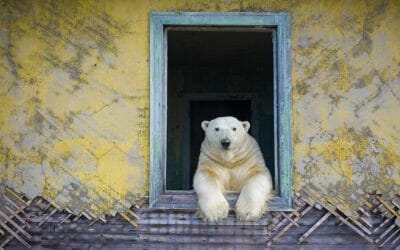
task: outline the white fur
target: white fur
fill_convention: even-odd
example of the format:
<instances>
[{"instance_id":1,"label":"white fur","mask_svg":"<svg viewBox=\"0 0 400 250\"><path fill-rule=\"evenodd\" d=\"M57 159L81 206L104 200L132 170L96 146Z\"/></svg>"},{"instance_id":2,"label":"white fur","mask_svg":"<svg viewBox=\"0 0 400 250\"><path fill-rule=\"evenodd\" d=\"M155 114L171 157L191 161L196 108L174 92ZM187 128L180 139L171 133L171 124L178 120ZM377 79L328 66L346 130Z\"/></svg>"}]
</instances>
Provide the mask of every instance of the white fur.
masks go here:
<instances>
[{"instance_id":1,"label":"white fur","mask_svg":"<svg viewBox=\"0 0 400 250\"><path fill-rule=\"evenodd\" d=\"M233 117L221 117L210 121L203 121L201 125L206 135L201 147L201 152L199 158L198 167L194 177L193 186L198 196L199 210L199 214L206 220L215 221L226 217L228 214L229 206L223 194L227 191L239 191L240 194L236 204L236 214L238 219L243 220L253 220L261 217L265 210L266 203L271 196L272 190L272 183L271 176L265 165L263 157L258 145L254 138L247 133L250 127L250 122L242 122ZM223 149L220 141L224 139L229 139L231 142L229 149ZM235 132L232 128L236 128Z\"/></svg>"}]
</instances>

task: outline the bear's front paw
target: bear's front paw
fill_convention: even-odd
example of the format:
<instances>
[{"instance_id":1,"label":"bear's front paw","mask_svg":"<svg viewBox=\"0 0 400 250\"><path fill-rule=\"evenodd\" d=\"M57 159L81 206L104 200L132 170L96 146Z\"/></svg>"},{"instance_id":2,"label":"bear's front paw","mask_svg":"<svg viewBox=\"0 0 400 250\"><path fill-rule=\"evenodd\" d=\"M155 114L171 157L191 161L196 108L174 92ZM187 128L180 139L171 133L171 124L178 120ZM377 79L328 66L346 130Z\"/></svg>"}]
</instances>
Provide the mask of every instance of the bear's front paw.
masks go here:
<instances>
[{"instance_id":1,"label":"bear's front paw","mask_svg":"<svg viewBox=\"0 0 400 250\"><path fill-rule=\"evenodd\" d=\"M225 198L222 196L223 197L215 198L203 199L199 200L199 205L200 209L199 214L204 220L209 221L216 221L227 217L228 215L229 209L229 205Z\"/></svg>"},{"instance_id":2,"label":"bear's front paw","mask_svg":"<svg viewBox=\"0 0 400 250\"><path fill-rule=\"evenodd\" d=\"M249 221L258 219L264 214L265 210L265 203L250 201L247 200L240 196L236 204L236 208L235 210L237 219L241 221Z\"/></svg>"}]
</instances>

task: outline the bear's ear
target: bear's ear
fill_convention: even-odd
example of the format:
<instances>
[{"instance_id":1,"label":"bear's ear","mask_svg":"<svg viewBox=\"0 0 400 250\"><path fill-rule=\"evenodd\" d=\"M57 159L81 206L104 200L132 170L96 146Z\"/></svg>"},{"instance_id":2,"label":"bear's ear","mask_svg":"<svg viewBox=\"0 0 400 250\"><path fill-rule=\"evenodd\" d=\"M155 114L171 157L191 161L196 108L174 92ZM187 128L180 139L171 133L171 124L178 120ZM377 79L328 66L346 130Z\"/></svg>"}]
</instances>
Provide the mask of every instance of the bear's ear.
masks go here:
<instances>
[{"instance_id":1,"label":"bear's ear","mask_svg":"<svg viewBox=\"0 0 400 250\"><path fill-rule=\"evenodd\" d=\"M248 121L244 121L243 123L242 121L242 124L246 132L248 132L250 128L250 123Z\"/></svg>"},{"instance_id":2,"label":"bear's ear","mask_svg":"<svg viewBox=\"0 0 400 250\"><path fill-rule=\"evenodd\" d=\"M209 121L203 121L201 124L202 129L205 131L207 130L205 129L207 129L209 125Z\"/></svg>"}]
</instances>

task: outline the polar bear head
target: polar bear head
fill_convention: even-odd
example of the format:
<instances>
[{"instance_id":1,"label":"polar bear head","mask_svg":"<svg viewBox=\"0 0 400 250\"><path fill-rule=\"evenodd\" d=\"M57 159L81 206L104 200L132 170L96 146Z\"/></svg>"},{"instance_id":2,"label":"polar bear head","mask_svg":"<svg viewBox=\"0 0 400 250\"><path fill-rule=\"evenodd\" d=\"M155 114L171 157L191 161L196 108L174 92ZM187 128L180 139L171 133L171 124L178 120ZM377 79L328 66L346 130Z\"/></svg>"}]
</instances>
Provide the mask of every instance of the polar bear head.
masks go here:
<instances>
[{"instance_id":1,"label":"polar bear head","mask_svg":"<svg viewBox=\"0 0 400 250\"><path fill-rule=\"evenodd\" d=\"M226 150L233 150L239 147L243 142L246 135L250 127L250 123L247 121L239 121L236 117L227 116L225 117L219 117L214 119L210 121L204 121L200 124L205 132L205 140L207 140L210 146L211 146L215 149Z\"/></svg>"}]
</instances>

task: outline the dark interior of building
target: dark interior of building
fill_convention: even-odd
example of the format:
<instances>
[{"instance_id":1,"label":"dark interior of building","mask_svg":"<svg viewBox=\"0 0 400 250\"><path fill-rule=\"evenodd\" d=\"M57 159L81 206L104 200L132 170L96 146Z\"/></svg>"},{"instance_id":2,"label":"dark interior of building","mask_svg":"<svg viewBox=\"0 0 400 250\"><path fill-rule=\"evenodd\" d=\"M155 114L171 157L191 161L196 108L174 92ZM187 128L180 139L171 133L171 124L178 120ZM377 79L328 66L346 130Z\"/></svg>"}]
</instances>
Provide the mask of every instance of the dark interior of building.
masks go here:
<instances>
[{"instance_id":1,"label":"dark interior of building","mask_svg":"<svg viewBox=\"0 0 400 250\"><path fill-rule=\"evenodd\" d=\"M172 28L167 31L168 80L167 169L167 190L192 190L192 181L200 151L200 145L204 137L204 133L200 125L203 120L209 120L221 116L234 116L241 120L250 121L251 127L250 134L256 138L259 143L267 165L272 175L275 174L274 151L273 66L273 36L271 30L259 28L255 29L249 28Z\"/></svg>"}]
</instances>

